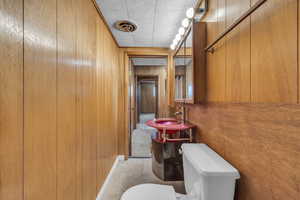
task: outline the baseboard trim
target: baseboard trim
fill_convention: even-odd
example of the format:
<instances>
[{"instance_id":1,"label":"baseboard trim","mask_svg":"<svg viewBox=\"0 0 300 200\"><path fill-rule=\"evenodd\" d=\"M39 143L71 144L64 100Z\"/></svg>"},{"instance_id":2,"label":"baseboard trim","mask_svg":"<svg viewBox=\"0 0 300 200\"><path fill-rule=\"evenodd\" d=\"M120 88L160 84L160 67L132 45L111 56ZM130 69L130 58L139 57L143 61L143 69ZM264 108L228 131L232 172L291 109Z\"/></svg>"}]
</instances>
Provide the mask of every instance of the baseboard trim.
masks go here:
<instances>
[{"instance_id":1,"label":"baseboard trim","mask_svg":"<svg viewBox=\"0 0 300 200\"><path fill-rule=\"evenodd\" d=\"M116 167L119 162L125 160L125 156L123 155L119 155L115 158L117 159L113 162L115 163L113 164L111 169L102 186L97 196L96 200L102 200L103 198L104 191L105 191L109 181L110 180L113 173Z\"/></svg>"}]
</instances>

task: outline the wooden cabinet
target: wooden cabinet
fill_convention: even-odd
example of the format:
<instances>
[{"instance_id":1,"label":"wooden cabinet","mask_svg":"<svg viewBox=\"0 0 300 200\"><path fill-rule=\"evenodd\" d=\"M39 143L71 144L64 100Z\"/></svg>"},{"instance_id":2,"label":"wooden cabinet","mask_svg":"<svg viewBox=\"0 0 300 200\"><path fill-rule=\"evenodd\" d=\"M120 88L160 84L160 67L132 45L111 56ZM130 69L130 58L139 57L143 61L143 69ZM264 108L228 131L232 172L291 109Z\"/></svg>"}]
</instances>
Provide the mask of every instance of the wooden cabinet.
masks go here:
<instances>
[{"instance_id":1,"label":"wooden cabinet","mask_svg":"<svg viewBox=\"0 0 300 200\"><path fill-rule=\"evenodd\" d=\"M175 77L175 102L188 103L192 104L204 102L206 99L206 55L205 51L206 43L206 22L194 22L187 34L180 47L176 52L173 58L174 59Z\"/></svg>"}]
</instances>

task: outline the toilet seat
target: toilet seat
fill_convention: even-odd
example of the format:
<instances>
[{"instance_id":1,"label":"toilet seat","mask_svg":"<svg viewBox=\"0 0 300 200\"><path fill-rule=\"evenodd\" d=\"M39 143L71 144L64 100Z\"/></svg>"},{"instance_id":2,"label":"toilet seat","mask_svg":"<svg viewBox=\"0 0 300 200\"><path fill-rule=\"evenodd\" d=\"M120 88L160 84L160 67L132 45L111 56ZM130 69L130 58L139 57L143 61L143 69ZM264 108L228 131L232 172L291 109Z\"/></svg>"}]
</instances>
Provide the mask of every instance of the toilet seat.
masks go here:
<instances>
[{"instance_id":1,"label":"toilet seat","mask_svg":"<svg viewBox=\"0 0 300 200\"><path fill-rule=\"evenodd\" d=\"M174 189L172 186L155 184L142 184L130 188L122 195L121 200L176 200L176 194Z\"/></svg>"}]
</instances>

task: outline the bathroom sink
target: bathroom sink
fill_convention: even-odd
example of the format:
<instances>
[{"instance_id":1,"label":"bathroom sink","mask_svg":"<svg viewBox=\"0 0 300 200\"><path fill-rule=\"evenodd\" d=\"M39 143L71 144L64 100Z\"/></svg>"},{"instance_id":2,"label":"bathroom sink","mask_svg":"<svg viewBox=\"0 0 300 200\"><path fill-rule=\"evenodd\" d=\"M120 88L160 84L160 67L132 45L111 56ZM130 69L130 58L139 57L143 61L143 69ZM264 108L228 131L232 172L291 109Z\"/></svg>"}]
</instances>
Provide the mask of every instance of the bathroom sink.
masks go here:
<instances>
[{"instance_id":1,"label":"bathroom sink","mask_svg":"<svg viewBox=\"0 0 300 200\"><path fill-rule=\"evenodd\" d=\"M191 142L192 140L192 130L195 126L191 124L181 122L174 118L158 118L160 119L155 119L147 121L146 124L147 125L154 128L158 130L157 134L152 139L159 143L172 142ZM188 133L183 133L183 132L187 132Z\"/></svg>"},{"instance_id":2,"label":"bathroom sink","mask_svg":"<svg viewBox=\"0 0 300 200\"><path fill-rule=\"evenodd\" d=\"M164 130L168 133L166 134L174 133L177 131L181 131L189 129L194 127L195 126L187 123L185 123L179 122L179 121L173 118L158 118L160 119L155 119L147 121L146 124L151 127L158 129L159 131Z\"/></svg>"}]
</instances>

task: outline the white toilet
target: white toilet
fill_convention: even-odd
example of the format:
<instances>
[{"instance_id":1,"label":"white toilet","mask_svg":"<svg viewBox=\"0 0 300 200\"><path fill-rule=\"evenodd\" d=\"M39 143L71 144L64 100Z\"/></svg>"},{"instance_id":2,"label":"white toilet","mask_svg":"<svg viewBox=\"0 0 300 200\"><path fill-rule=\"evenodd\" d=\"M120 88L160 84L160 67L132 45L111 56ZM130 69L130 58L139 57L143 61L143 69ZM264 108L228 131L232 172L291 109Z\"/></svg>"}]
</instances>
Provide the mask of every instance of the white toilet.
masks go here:
<instances>
[{"instance_id":1,"label":"white toilet","mask_svg":"<svg viewBox=\"0 0 300 200\"><path fill-rule=\"evenodd\" d=\"M135 186L129 189L122 195L121 200L233 200L234 196L235 186L236 179L240 178L239 172L231 165L205 144L182 144L183 157L184 177L185 187L187 194L185 195L176 193L173 187L171 186L155 184L143 184Z\"/></svg>"}]
</instances>

